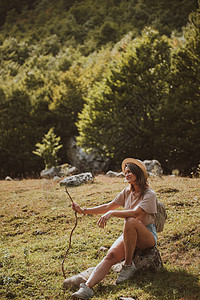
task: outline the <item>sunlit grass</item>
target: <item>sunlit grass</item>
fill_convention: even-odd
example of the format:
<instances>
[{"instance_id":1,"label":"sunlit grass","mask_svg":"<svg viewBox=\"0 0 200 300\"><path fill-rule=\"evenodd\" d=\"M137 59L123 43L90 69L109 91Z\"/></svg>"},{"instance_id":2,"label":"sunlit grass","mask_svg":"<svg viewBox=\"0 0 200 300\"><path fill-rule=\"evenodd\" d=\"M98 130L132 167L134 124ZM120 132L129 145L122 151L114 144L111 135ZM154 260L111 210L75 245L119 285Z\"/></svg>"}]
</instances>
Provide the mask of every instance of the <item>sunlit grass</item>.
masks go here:
<instances>
[{"instance_id":1,"label":"sunlit grass","mask_svg":"<svg viewBox=\"0 0 200 300\"><path fill-rule=\"evenodd\" d=\"M0 299L70 299L71 291L62 291L63 277L61 267L62 260L68 245L69 234L74 225L75 217L71 208L71 204L63 187L51 180L22 180L24 181L0 182L0 196L1 206L0 210L1 228L0 284L1 288ZM164 231L159 234L158 247L162 257L164 267L162 271L154 274L150 273L136 274L133 280L118 286L114 285L116 274L112 271L95 289L95 299L117 299L121 296L128 296L137 299L197 299L200 293L199 280L199 221L200 179L195 179L165 176L161 178L150 178L150 185L156 192L159 199L166 204L168 216ZM96 226L98 216L82 216L78 215L78 225L72 237L72 247L65 262L66 275L71 276L97 264L106 253L99 250L101 246L109 248L113 242L122 233L123 220L111 219L104 231ZM72 198L80 204L88 207L104 203L113 199L126 184L122 178L110 178L100 175L91 183L68 189Z\"/></svg>"}]
</instances>

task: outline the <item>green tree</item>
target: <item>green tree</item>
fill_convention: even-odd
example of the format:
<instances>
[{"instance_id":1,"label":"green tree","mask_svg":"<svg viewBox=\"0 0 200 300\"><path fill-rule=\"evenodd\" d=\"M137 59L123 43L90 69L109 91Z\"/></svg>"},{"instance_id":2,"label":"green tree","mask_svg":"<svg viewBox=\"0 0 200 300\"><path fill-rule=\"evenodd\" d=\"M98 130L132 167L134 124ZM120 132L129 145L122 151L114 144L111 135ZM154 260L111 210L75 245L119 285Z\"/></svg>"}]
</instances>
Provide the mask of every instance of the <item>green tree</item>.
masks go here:
<instances>
[{"instance_id":1,"label":"green tree","mask_svg":"<svg viewBox=\"0 0 200 300\"><path fill-rule=\"evenodd\" d=\"M37 143L36 146L37 148L33 153L43 158L44 160L45 165L45 169L47 169L57 165L58 161L58 152L62 147L63 146L59 144L60 142L60 137L57 137L54 132L54 128L50 128L50 129L47 134L46 133L42 140L42 143Z\"/></svg>"},{"instance_id":2,"label":"green tree","mask_svg":"<svg viewBox=\"0 0 200 300\"><path fill-rule=\"evenodd\" d=\"M169 62L170 54L168 41L164 36L160 37L158 32L146 27L143 32L141 37L132 40L124 51L122 48L121 59L111 63L110 69L110 73L103 82L96 85L91 89L86 99L86 104L82 112L79 116L80 119L77 125L80 133L78 140L79 144L88 151L95 149L104 156L115 157L115 159L130 155L136 157L143 159L156 157L158 141L157 129L158 115L159 110L162 105L163 96L168 90L168 86L166 79L169 73Z\"/></svg>"},{"instance_id":3,"label":"green tree","mask_svg":"<svg viewBox=\"0 0 200 300\"><path fill-rule=\"evenodd\" d=\"M8 17L11 13L11 11L13 15L15 11L20 12L22 12L24 8L25 7L32 8L36 1L37 0L12 0L8 1L0 0L0 24L1 26L4 22L6 18L6 16ZM15 20L10 19L13 21Z\"/></svg>"},{"instance_id":4,"label":"green tree","mask_svg":"<svg viewBox=\"0 0 200 300\"><path fill-rule=\"evenodd\" d=\"M50 107L50 111L52 118L52 123L58 134L62 140L62 144L66 144L69 138L73 136L77 135L77 129L76 125L78 114L82 110L83 106L82 86L79 81L79 67L74 65L74 68L67 71L59 80L59 85L54 85L52 93L52 101ZM64 157L64 153L62 153L62 157ZM62 150L65 152L65 149Z\"/></svg>"},{"instance_id":5,"label":"green tree","mask_svg":"<svg viewBox=\"0 0 200 300\"><path fill-rule=\"evenodd\" d=\"M31 104L29 95L23 90L16 89L12 91L6 96L3 91L1 91L0 112L0 155L1 177L6 175L19 176L27 172L31 172L32 165L32 158L31 156L34 138L34 125L32 121L31 114Z\"/></svg>"},{"instance_id":6,"label":"green tree","mask_svg":"<svg viewBox=\"0 0 200 300\"><path fill-rule=\"evenodd\" d=\"M8 37L10 38L6 38L3 43L0 47L1 53L0 51L1 59L1 60L17 62L18 64L23 65L26 60L29 56L30 55L29 50L30 50L27 43L24 41L19 41L17 38L13 37Z\"/></svg>"},{"instance_id":7,"label":"green tree","mask_svg":"<svg viewBox=\"0 0 200 300\"><path fill-rule=\"evenodd\" d=\"M160 119L161 138L164 142L161 150L171 168L177 168L184 174L188 174L193 170L191 169L198 167L200 147L198 140L200 135L200 107L199 103L200 95L200 16L200 9L196 12L191 14L186 28L182 37L174 39L174 49L172 57L172 64L170 84L170 90L165 104L160 111L161 116Z\"/></svg>"}]
</instances>

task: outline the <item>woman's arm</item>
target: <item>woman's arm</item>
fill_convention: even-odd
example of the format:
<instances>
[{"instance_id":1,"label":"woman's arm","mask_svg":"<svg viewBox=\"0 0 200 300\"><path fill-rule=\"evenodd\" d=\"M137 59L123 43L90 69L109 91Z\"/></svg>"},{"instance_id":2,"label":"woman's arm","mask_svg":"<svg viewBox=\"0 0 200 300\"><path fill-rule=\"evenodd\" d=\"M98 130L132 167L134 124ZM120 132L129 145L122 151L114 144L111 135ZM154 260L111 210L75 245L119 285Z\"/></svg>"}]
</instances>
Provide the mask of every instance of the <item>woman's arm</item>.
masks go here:
<instances>
[{"instance_id":1,"label":"woman's arm","mask_svg":"<svg viewBox=\"0 0 200 300\"><path fill-rule=\"evenodd\" d=\"M118 211L113 211L111 212L111 216L122 218L128 218L130 217L137 218L145 213L145 211L139 207L136 207L138 208L134 210L134 209L125 210L121 211L120 210Z\"/></svg>"},{"instance_id":2,"label":"woman's arm","mask_svg":"<svg viewBox=\"0 0 200 300\"><path fill-rule=\"evenodd\" d=\"M144 216L147 213L144 210L139 207L137 207L134 211L133 209L120 211L121 210L112 210L106 213L102 216L100 217L98 221L98 225L102 228L104 228L105 227L108 220L112 217L127 218L132 217L137 219L141 221L143 220Z\"/></svg>"},{"instance_id":3,"label":"woman's arm","mask_svg":"<svg viewBox=\"0 0 200 300\"><path fill-rule=\"evenodd\" d=\"M106 204L105 204L90 208L81 208L78 204L73 202L72 206L73 210L79 213L84 214L104 214L109 211L118 208L120 205L117 204L112 201Z\"/></svg>"}]
</instances>

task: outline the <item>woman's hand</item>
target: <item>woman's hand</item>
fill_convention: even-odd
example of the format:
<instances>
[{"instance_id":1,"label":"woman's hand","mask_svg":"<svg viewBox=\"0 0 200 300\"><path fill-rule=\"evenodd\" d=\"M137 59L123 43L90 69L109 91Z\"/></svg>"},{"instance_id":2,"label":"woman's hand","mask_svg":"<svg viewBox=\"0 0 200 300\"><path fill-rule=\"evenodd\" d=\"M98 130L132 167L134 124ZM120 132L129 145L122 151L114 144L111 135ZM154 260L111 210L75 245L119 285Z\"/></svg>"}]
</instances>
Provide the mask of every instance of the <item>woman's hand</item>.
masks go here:
<instances>
[{"instance_id":1,"label":"woman's hand","mask_svg":"<svg viewBox=\"0 0 200 300\"><path fill-rule=\"evenodd\" d=\"M73 202L72 205L72 209L77 212L81 214L84 214L84 211L77 203Z\"/></svg>"},{"instance_id":2,"label":"woman's hand","mask_svg":"<svg viewBox=\"0 0 200 300\"><path fill-rule=\"evenodd\" d=\"M99 227L104 228L106 226L107 222L112 216L112 211L110 211L106 213L100 217L97 223Z\"/></svg>"}]
</instances>

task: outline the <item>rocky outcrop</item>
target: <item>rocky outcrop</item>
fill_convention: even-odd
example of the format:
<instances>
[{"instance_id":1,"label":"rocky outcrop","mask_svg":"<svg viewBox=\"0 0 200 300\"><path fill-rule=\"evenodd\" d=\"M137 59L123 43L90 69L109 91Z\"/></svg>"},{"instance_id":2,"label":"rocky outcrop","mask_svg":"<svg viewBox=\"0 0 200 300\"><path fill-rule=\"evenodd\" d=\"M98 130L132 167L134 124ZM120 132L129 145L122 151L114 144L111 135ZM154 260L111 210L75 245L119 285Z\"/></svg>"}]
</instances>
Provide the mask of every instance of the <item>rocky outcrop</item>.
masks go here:
<instances>
[{"instance_id":1,"label":"rocky outcrop","mask_svg":"<svg viewBox=\"0 0 200 300\"><path fill-rule=\"evenodd\" d=\"M64 165L56 166L51 167L53 168L42 170L40 174L40 177L46 179L51 179L57 177L70 176L68 175L76 174L77 172L77 168L68 164L62 164Z\"/></svg>"},{"instance_id":2,"label":"rocky outcrop","mask_svg":"<svg viewBox=\"0 0 200 300\"><path fill-rule=\"evenodd\" d=\"M63 186L67 186L65 187L72 186L78 186L89 181L92 181L93 180L93 176L92 173L88 172L86 173L82 173L77 175L69 176L71 177L66 177L64 180L60 181L60 185Z\"/></svg>"},{"instance_id":3,"label":"rocky outcrop","mask_svg":"<svg viewBox=\"0 0 200 300\"><path fill-rule=\"evenodd\" d=\"M73 165L80 171L78 172L91 172L94 174L96 174L105 170L109 160L107 160L97 155L95 151L91 153L86 153L82 148L77 145L76 140L75 138L70 138L67 144L67 155L70 162Z\"/></svg>"},{"instance_id":4,"label":"rocky outcrop","mask_svg":"<svg viewBox=\"0 0 200 300\"><path fill-rule=\"evenodd\" d=\"M149 175L162 176L163 174L163 170L161 166L160 162L154 159L155 160L144 160L143 163L145 164L147 171Z\"/></svg>"}]
</instances>

